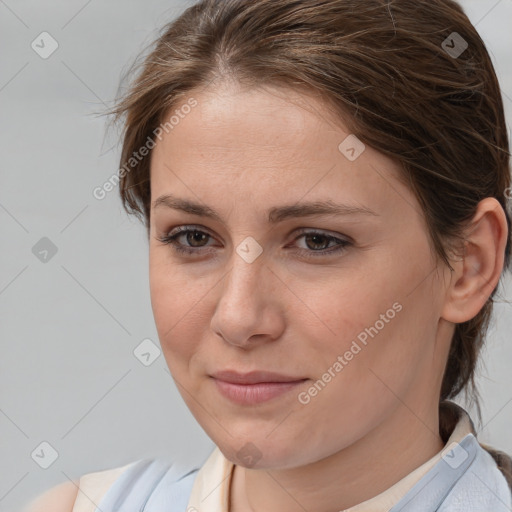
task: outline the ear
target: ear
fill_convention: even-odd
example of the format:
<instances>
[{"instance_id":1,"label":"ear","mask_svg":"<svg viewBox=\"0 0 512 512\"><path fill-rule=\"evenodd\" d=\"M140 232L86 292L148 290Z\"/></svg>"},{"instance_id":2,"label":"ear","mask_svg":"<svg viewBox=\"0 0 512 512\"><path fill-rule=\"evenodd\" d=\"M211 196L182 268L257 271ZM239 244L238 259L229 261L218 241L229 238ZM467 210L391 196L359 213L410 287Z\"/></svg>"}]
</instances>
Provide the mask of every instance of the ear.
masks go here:
<instances>
[{"instance_id":1,"label":"ear","mask_svg":"<svg viewBox=\"0 0 512 512\"><path fill-rule=\"evenodd\" d=\"M475 215L465 231L464 238L464 253L462 259L451 263L454 270L451 274L451 280L446 290L445 302L440 316L451 323L462 323L475 317L485 304L491 294L498 284L504 265L505 249L508 237L508 227L505 213L499 202L494 198L488 197L481 201L478 205Z\"/></svg>"}]
</instances>

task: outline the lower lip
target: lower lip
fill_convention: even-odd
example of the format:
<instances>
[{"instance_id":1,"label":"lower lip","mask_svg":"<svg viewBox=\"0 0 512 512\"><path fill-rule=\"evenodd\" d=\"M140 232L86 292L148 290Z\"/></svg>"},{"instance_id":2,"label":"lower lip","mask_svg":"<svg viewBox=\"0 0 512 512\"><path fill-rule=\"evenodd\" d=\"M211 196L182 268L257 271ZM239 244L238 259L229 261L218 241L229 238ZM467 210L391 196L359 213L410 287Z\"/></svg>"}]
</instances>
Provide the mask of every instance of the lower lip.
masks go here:
<instances>
[{"instance_id":1,"label":"lower lip","mask_svg":"<svg viewBox=\"0 0 512 512\"><path fill-rule=\"evenodd\" d=\"M236 384L224 381L218 379L214 379L218 389L226 397L237 404L244 405L251 405L265 402L294 389L299 385L303 383L306 379L300 381L288 382L274 382L251 384Z\"/></svg>"}]
</instances>

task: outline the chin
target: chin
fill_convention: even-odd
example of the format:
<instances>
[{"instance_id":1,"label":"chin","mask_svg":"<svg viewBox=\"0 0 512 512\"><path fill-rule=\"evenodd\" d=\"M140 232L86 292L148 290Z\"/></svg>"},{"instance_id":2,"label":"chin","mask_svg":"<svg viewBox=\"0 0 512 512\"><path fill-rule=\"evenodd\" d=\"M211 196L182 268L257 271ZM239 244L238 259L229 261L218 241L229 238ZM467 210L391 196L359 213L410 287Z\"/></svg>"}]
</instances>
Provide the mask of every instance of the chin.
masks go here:
<instances>
[{"instance_id":1,"label":"chin","mask_svg":"<svg viewBox=\"0 0 512 512\"><path fill-rule=\"evenodd\" d=\"M304 450L303 443L292 438L283 430L283 437L277 438L272 435L267 437L266 431L255 429L254 435L237 436L236 432L230 431L232 436L225 436L221 439L213 439L226 458L236 465L245 467L249 469L286 469L301 466L322 458L308 455Z\"/></svg>"}]
</instances>

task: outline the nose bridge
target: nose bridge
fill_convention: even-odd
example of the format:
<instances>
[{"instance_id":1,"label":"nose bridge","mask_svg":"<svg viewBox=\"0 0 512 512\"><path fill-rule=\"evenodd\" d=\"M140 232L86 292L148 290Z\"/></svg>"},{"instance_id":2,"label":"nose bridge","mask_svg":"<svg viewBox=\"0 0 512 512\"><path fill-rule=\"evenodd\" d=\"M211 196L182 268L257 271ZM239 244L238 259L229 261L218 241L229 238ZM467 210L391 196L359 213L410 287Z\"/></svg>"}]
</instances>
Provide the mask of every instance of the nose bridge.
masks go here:
<instances>
[{"instance_id":1,"label":"nose bridge","mask_svg":"<svg viewBox=\"0 0 512 512\"><path fill-rule=\"evenodd\" d=\"M235 296L238 300L242 298L246 299L254 295L264 288L265 270L265 259L263 255L263 248L252 236L246 236L234 249L231 262L231 269L227 276L227 281L223 293Z\"/></svg>"},{"instance_id":2,"label":"nose bridge","mask_svg":"<svg viewBox=\"0 0 512 512\"><path fill-rule=\"evenodd\" d=\"M279 331L283 328L281 315L272 306L271 301L275 301L275 295L271 293L272 284L269 280L276 279L266 266L266 260L263 253L263 249L255 240L245 239L233 248L229 270L222 281L211 323L212 330L230 344L242 347L248 347L249 340L255 340L254 335L261 341L278 337Z\"/></svg>"}]
</instances>

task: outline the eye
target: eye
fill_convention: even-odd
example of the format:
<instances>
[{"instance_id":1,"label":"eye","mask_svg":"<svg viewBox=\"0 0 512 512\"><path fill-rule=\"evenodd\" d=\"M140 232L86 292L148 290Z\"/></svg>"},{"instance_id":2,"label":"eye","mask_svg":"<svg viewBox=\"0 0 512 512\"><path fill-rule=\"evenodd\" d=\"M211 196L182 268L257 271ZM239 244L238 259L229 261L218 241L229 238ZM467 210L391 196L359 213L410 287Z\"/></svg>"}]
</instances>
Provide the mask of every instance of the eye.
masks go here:
<instances>
[{"instance_id":1,"label":"eye","mask_svg":"<svg viewBox=\"0 0 512 512\"><path fill-rule=\"evenodd\" d=\"M196 250L207 246L204 243L211 235L199 229L192 226L186 227L180 226L168 234L161 237L157 237L157 239L164 244L171 245L178 253L189 254L195 254L200 251ZM185 241L191 245L184 245L178 241L181 237L185 237Z\"/></svg>"},{"instance_id":2,"label":"eye","mask_svg":"<svg viewBox=\"0 0 512 512\"><path fill-rule=\"evenodd\" d=\"M295 238L295 242L300 239L304 239L306 249L300 249L299 252L307 257L310 256L316 257L321 256L326 256L341 252L351 245L351 242L326 233L322 231L302 229L299 237ZM330 249L328 244L335 244L330 246Z\"/></svg>"},{"instance_id":3,"label":"eye","mask_svg":"<svg viewBox=\"0 0 512 512\"><path fill-rule=\"evenodd\" d=\"M161 237L157 237L157 240L164 244L171 245L176 252L183 254L198 255L206 251L201 250L210 246L207 243L212 236L198 227L190 226L180 226L169 233ZM328 256L343 251L353 243L321 231L302 228L300 236L295 238L294 243L303 238L307 248L300 248L296 250L301 256L308 257Z\"/></svg>"}]
</instances>

